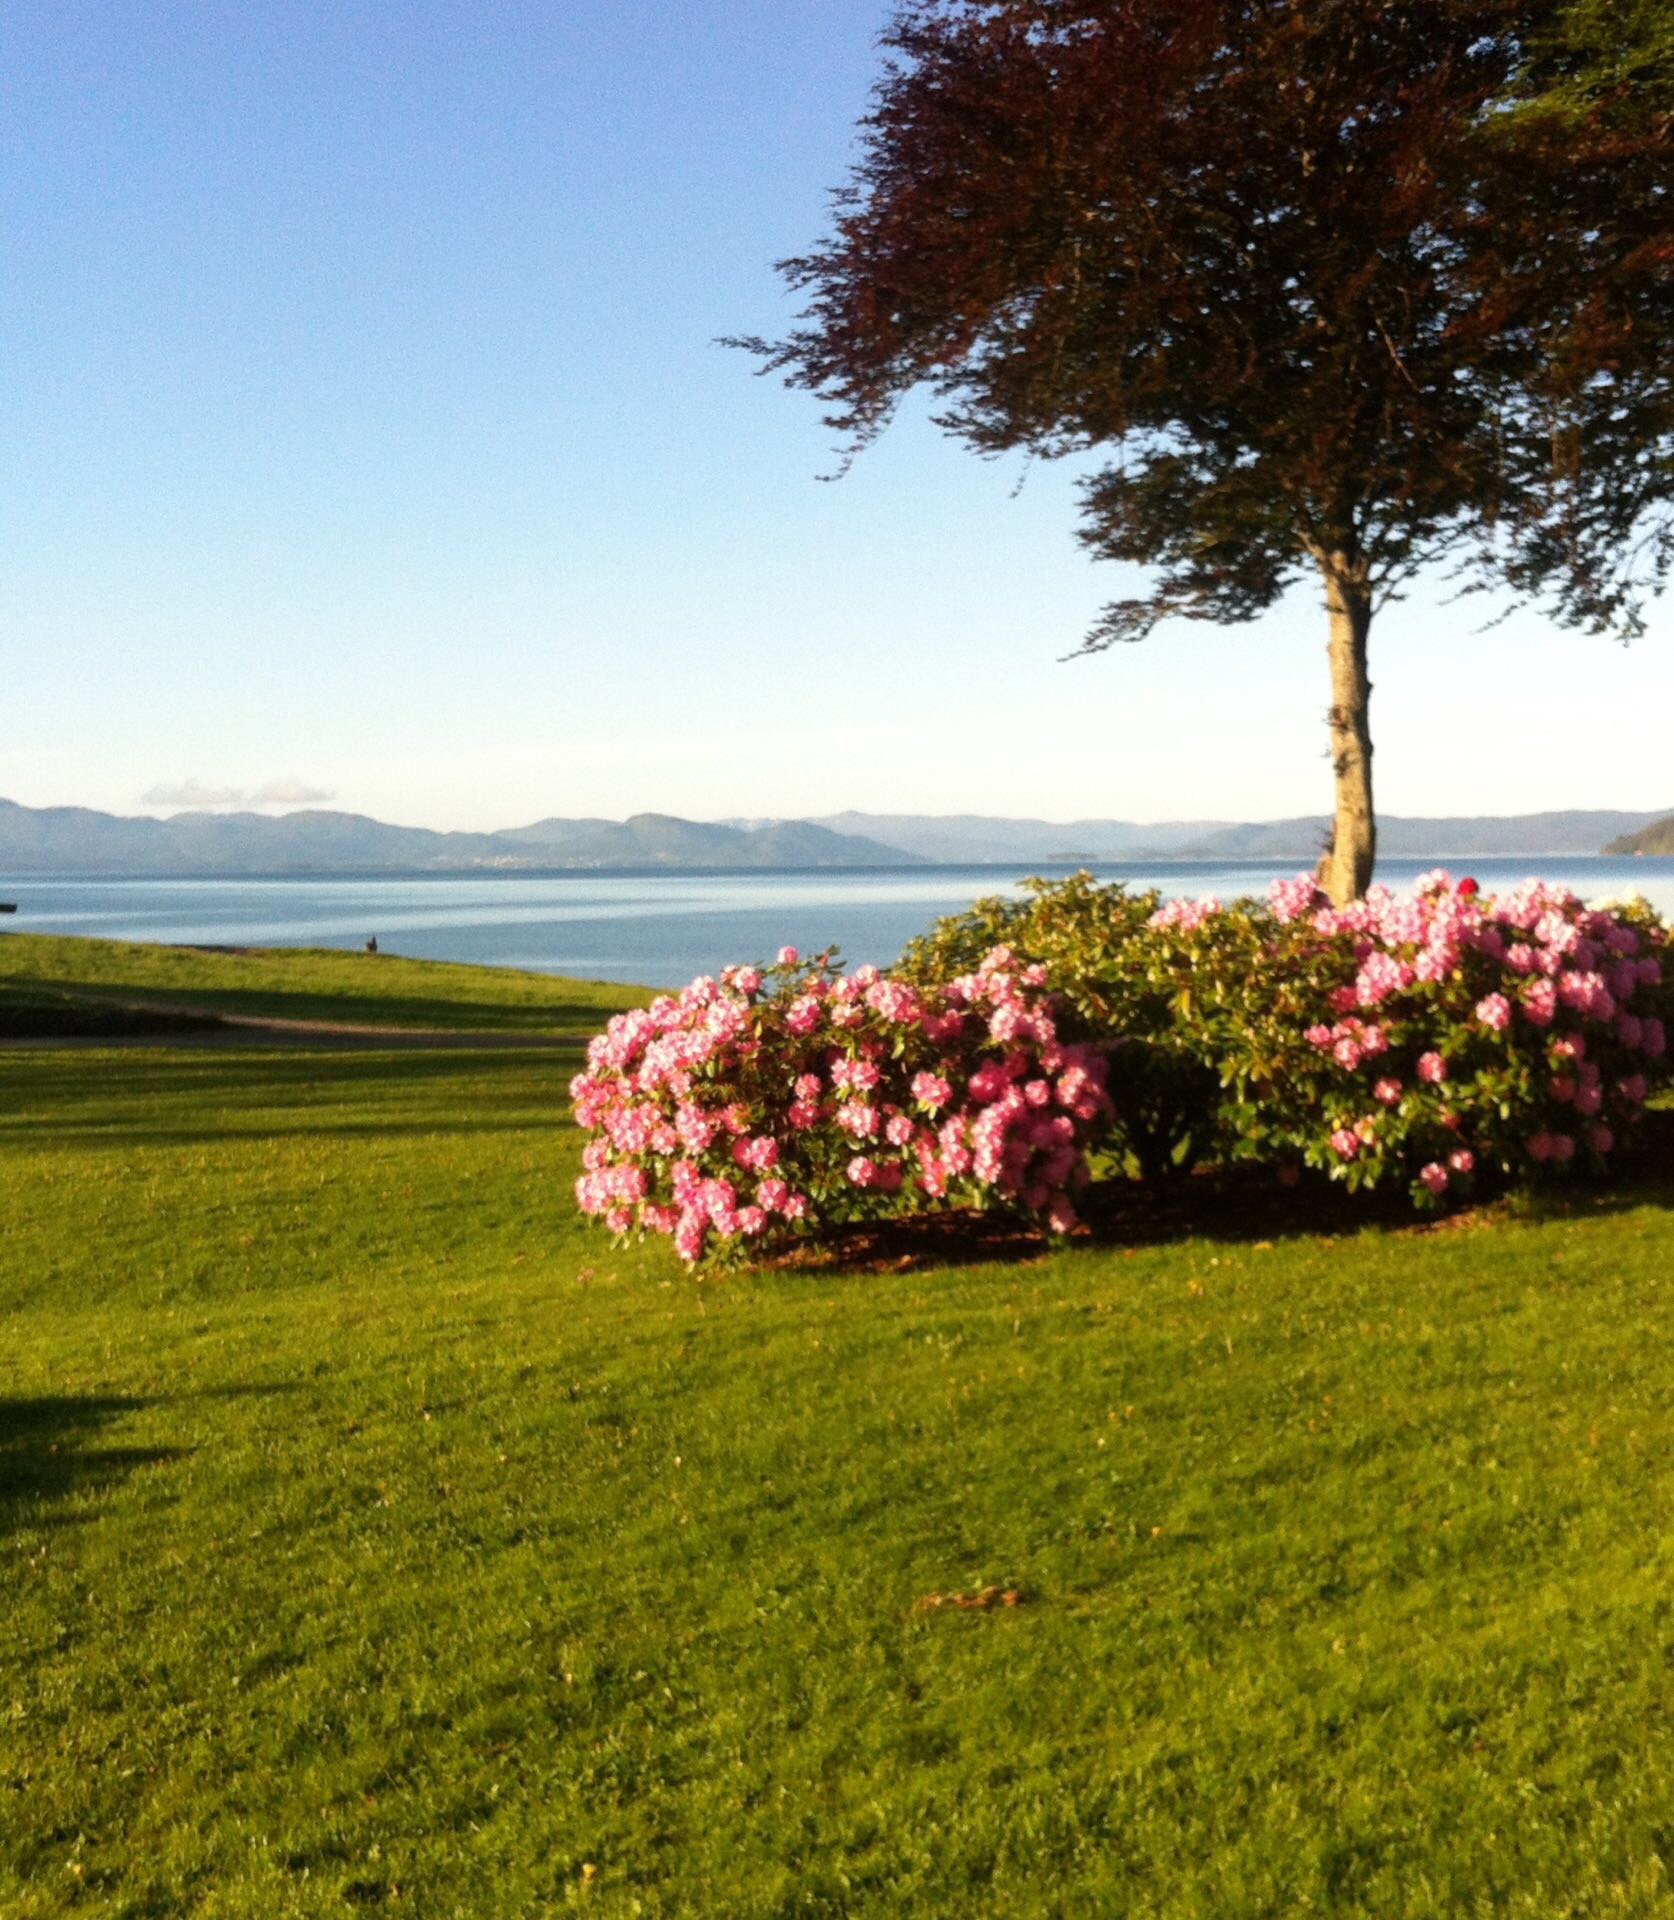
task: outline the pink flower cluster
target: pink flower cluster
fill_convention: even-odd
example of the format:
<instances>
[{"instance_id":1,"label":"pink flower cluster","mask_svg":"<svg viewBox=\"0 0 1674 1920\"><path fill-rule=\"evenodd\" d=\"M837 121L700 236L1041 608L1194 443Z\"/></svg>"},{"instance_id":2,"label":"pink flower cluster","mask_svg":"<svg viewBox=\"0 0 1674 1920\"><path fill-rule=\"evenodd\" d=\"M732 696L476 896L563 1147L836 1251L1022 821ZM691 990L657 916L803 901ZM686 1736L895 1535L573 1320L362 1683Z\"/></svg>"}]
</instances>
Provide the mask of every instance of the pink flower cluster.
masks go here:
<instances>
[{"instance_id":1,"label":"pink flower cluster","mask_svg":"<svg viewBox=\"0 0 1674 1920\"><path fill-rule=\"evenodd\" d=\"M1201 899L1174 898L1163 903L1151 916L1147 924L1154 929L1174 928L1186 932L1191 932L1211 923L1222 910L1222 903L1212 896Z\"/></svg>"},{"instance_id":2,"label":"pink flower cluster","mask_svg":"<svg viewBox=\"0 0 1674 1920\"><path fill-rule=\"evenodd\" d=\"M621 1236L638 1231L671 1235L681 1259L693 1264L727 1246L770 1242L802 1228L939 1203L1016 1204L1065 1232L1075 1224L1074 1194L1087 1182L1086 1145L1109 1115L1102 1051L1061 1041L1041 966L1024 966L1000 946L975 971L931 989L864 967L844 977L822 956L806 965L787 947L767 977L753 968L734 969L614 1018L589 1047L587 1067L570 1086L577 1121L590 1135L575 1192L579 1206Z\"/></svg>"},{"instance_id":3,"label":"pink flower cluster","mask_svg":"<svg viewBox=\"0 0 1674 1920\"><path fill-rule=\"evenodd\" d=\"M1288 931L1286 951L1311 959L1329 976L1335 955L1339 983L1324 989L1325 1013L1306 1027L1301 1038L1328 1070L1316 1096L1326 1124L1324 1164L1359 1182L1393 1163L1406 1166L1418 1193L1434 1201L1473 1173L1484 1150L1510 1173L1518 1162L1563 1165L1582 1153L1601 1163L1637 1119L1669 1051L1662 1007L1667 930L1588 906L1567 890L1532 881L1498 897L1437 871L1400 897L1380 886L1344 909L1326 905L1306 878L1276 883L1269 893L1273 920ZM1376 1079L1366 1087L1362 1071L1376 1059Z\"/></svg>"}]
</instances>

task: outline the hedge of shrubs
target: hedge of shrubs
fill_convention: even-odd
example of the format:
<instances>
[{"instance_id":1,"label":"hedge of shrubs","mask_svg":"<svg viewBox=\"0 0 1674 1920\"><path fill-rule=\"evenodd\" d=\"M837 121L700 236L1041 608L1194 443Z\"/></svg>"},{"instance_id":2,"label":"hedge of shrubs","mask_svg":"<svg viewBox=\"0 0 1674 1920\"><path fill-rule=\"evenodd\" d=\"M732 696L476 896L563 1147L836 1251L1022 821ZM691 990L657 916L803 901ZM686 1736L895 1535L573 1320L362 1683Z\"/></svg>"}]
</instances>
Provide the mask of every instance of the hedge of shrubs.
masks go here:
<instances>
[{"instance_id":1,"label":"hedge of shrubs","mask_svg":"<svg viewBox=\"0 0 1674 1920\"><path fill-rule=\"evenodd\" d=\"M1401 897L1379 887L1346 909L1332 909L1307 878L1276 883L1267 902L1170 901L1079 876L980 904L911 944L896 969L841 973L827 954L806 962L788 948L769 969L738 967L612 1020L571 1087L578 1122L591 1133L576 1197L617 1234L667 1233L688 1263L765 1246L809 1229L953 1205L1021 1209L1062 1233L1075 1225L1077 1197L1097 1174L1168 1182L1204 1163L1264 1165L1283 1184L1324 1177L1357 1190L1402 1186L1420 1209L1445 1205L1480 1186L1609 1164L1631 1137L1654 1087L1666 1074L1674 972L1669 929L1642 904L1601 910L1537 881L1495 898L1437 871Z\"/></svg>"}]
</instances>

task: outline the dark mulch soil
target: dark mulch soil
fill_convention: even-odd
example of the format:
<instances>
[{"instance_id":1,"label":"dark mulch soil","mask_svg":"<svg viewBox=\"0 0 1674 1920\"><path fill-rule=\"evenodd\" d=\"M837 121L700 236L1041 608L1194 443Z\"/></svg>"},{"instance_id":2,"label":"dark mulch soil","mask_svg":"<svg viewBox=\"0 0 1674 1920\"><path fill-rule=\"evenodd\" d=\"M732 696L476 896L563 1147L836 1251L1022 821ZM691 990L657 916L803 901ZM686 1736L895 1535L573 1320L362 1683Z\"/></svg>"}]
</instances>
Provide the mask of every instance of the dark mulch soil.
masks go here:
<instances>
[{"instance_id":1,"label":"dark mulch soil","mask_svg":"<svg viewBox=\"0 0 1674 1920\"><path fill-rule=\"evenodd\" d=\"M1489 1227L1507 1204L1503 1191L1480 1189L1475 1203L1430 1214L1416 1214L1404 1193L1354 1195L1324 1180L1311 1179L1290 1190L1279 1185L1268 1168L1206 1168L1160 1186L1122 1179L1099 1182L1081 1197L1082 1225L1072 1237L1083 1244L1136 1247L1201 1237L1248 1242L1351 1233L1372 1225L1412 1234ZM770 1270L880 1272L1045 1258L1056 1243L1050 1234L1015 1215L958 1210L833 1229L761 1264ZM1621 1157L1609 1180L1553 1176L1524 1203L1557 1215L1644 1204L1674 1205L1674 1109L1651 1112L1632 1153Z\"/></svg>"}]
</instances>

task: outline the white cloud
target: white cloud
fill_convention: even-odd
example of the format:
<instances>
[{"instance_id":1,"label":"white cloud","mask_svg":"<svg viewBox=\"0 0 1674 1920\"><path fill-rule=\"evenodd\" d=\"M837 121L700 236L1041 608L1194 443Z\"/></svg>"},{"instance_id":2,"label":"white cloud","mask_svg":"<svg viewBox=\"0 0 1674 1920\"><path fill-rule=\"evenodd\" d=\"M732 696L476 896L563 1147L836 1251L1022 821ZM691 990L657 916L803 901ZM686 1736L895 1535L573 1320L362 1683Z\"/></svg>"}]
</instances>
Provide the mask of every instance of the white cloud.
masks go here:
<instances>
[{"instance_id":1,"label":"white cloud","mask_svg":"<svg viewBox=\"0 0 1674 1920\"><path fill-rule=\"evenodd\" d=\"M192 779L177 783L156 784L140 796L140 804L146 806L204 809L236 805L244 800L244 793L239 789L206 787Z\"/></svg>"},{"instance_id":2,"label":"white cloud","mask_svg":"<svg viewBox=\"0 0 1674 1920\"><path fill-rule=\"evenodd\" d=\"M282 779L265 783L247 796L248 804L258 807L273 806L300 806L328 802L336 798L333 791L314 787L294 779Z\"/></svg>"},{"instance_id":3,"label":"white cloud","mask_svg":"<svg viewBox=\"0 0 1674 1920\"><path fill-rule=\"evenodd\" d=\"M332 792L312 787L293 779L269 781L254 789L206 786L192 778L180 782L155 784L139 797L141 806L195 810L211 810L233 807L285 807L329 801L335 797Z\"/></svg>"}]
</instances>

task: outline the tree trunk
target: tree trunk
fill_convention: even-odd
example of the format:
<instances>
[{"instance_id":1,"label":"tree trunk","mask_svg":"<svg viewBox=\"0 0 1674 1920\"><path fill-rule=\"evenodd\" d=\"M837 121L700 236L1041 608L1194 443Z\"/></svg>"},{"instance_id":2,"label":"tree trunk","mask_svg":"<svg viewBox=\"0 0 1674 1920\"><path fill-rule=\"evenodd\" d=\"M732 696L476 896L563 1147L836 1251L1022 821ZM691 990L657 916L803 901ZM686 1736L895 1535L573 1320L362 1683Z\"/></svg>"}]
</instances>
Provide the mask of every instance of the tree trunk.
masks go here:
<instances>
[{"instance_id":1,"label":"tree trunk","mask_svg":"<svg viewBox=\"0 0 1674 1920\"><path fill-rule=\"evenodd\" d=\"M1376 832L1372 785L1367 644L1372 611L1370 591L1362 569L1344 554L1331 554L1322 559L1330 627L1328 652L1332 687L1329 727L1335 788L1334 818L1331 836L1317 870L1319 882L1333 903L1340 907L1361 896L1371 882L1375 860Z\"/></svg>"}]
</instances>

